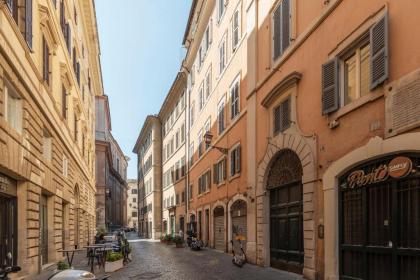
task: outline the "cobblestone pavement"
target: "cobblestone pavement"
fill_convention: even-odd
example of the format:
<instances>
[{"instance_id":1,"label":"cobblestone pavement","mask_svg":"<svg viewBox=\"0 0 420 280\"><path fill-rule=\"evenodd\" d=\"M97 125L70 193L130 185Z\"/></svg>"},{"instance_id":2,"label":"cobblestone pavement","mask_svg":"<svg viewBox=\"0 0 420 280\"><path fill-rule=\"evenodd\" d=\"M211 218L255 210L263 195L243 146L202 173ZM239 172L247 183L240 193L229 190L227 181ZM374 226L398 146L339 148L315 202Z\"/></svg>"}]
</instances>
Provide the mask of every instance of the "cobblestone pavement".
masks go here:
<instances>
[{"instance_id":1,"label":"cobblestone pavement","mask_svg":"<svg viewBox=\"0 0 420 280\"><path fill-rule=\"evenodd\" d=\"M193 251L188 248L177 248L173 245L167 245L147 240L139 239L132 235L129 237L132 248L132 255L133 261L120 270L110 274L112 280L123 280L164 279L173 280L177 279L188 280L198 280L235 279L247 280L256 279L278 280L301 279L303 278L299 275L282 271L271 268L265 268L248 264L241 268L234 266L231 261L231 255L210 249L204 249L200 251ZM87 269L87 263L83 254L79 254L78 258L75 257L74 267L78 269L82 268ZM96 276L103 275L103 269L95 268ZM35 279L48 279L45 275L41 278Z\"/></svg>"}]
</instances>

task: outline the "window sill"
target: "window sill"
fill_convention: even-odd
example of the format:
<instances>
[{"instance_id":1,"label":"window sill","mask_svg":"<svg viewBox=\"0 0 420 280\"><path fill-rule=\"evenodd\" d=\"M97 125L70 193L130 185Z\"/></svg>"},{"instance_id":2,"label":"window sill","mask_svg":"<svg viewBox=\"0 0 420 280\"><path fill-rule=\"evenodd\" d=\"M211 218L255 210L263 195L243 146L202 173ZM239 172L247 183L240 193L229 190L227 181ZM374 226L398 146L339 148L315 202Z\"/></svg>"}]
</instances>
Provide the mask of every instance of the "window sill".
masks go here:
<instances>
[{"instance_id":1,"label":"window sill","mask_svg":"<svg viewBox=\"0 0 420 280\"><path fill-rule=\"evenodd\" d=\"M344 106L340 108L335 112L330 115L329 118L333 120L337 120L346 115L354 111L368 103L372 102L381 97L384 96L384 92L383 85L380 89L370 93L356 100L351 103Z\"/></svg>"},{"instance_id":2,"label":"window sill","mask_svg":"<svg viewBox=\"0 0 420 280\"><path fill-rule=\"evenodd\" d=\"M217 184L216 185L217 188L219 188L225 185L226 185L227 181L226 183L226 180L223 180L223 181Z\"/></svg>"},{"instance_id":3,"label":"window sill","mask_svg":"<svg viewBox=\"0 0 420 280\"><path fill-rule=\"evenodd\" d=\"M237 173L230 177L228 181L229 183L233 180L239 178L241 175L240 171L239 173Z\"/></svg>"}]
</instances>

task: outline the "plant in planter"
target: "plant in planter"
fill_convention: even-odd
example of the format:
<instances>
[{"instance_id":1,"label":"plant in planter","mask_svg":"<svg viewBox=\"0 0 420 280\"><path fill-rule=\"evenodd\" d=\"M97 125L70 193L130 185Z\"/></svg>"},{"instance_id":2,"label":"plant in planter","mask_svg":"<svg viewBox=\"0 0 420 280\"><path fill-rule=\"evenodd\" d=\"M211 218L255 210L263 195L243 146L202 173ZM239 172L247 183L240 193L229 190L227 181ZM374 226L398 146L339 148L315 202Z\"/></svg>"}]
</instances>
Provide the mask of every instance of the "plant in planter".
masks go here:
<instances>
[{"instance_id":1,"label":"plant in planter","mask_svg":"<svg viewBox=\"0 0 420 280\"><path fill-rule=\"evenodd\" d=\"M68 264L67 263L63 261L59 261L57 264L57 270L61 271L64 270L68 269L70 268Z\"/></svg>"},{"instance_id":2,"label":"plant in planter","mask_svg":"<svg viewBox=\"0 0 420 280\"><path fill-rule=\"evenodd\" d=\"M105 268L105 272L113 272L123 267L123 256L121 253L115 252L109 252L106 257Z\"/></svg>"},{"instance_id":3,"label":"plant in planter","mask_svg":"<svg viewBox=\"0 0 420 280\"><path fill-rule=\"evenodd\" d=\"M173 239L171 235L167 234L165 236L166 243L169 245L170 245L174 244L172 243Z\"/></svg>"},{"instance_id":4,"label":"plant in planter","mask_svg":"<svg viewBox=\"0 0 420 280\"><path fill-rule=\"evenodd\" d=\"M166 243L166 239L164 238L167 237L162 235L160 238L160 242L162 243Z\"/></svg>"},{"instance_id":5,"label":"plant in planter","mask_svg":"<svg viewBox=\"0 0 420 280\"><path fill-rule=\"evenodd\" d=\"M182 248L183 246L184 240L179 236L175 236L173 239L174 242L176 246L176 248Z\"/></svg>"}]
</instances>

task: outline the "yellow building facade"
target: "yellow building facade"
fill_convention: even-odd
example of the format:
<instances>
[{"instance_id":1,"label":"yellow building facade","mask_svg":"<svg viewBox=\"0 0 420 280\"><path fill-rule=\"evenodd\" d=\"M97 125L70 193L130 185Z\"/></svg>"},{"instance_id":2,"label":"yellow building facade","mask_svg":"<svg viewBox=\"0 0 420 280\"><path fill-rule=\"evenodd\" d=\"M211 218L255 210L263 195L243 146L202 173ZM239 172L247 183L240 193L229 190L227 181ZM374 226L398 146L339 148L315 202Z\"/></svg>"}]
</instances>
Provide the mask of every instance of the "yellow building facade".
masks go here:
<instances>
[{"instance_id":1,"label":"yellow building facade","mask_svg":"<svg viewBox=\"0 0 420 280\"><path fill-rule=\"evenodd\" d=\"M0 236L1 240L0 267L11 264L22 266L22 270L17 276L33 275L62 259L63 255L57 250L84 246L92 242L95 232L95 177L94 96L103 94L99 54L99 45L94 5L93 1L81 0L7 0L0 2ZM13 256L12 261L5 256L10 252Z\"/></svg>"}]
</instances>

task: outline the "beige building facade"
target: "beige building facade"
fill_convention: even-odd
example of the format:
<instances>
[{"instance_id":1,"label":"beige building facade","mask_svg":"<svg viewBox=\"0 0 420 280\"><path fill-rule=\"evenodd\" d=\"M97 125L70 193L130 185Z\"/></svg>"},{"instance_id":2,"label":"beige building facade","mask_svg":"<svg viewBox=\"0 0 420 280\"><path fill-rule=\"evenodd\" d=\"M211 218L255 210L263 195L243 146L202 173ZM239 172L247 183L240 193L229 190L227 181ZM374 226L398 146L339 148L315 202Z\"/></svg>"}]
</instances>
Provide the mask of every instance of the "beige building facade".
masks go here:
<instances>
[{"instance_id":1,"label":"beige building facade","mask_svg":"<svg viewBox=\"0 0 420 280\"><path fill-rule=\"evenodd\" d=\"M157 116L149 115L146 119L138 138L135 146L133 152L137 154L138 177L139 209L139 235L144 238L159 239L162 233L162 137L161 122Z\"/></svg>"},{"instance_id":2,"label":"beige building facade","mask_svg":"<svg viewBox=\"0 0 420 280\"><path fill-rule=\"evenodd\" d=\"M13 253L13 264L23 267L18 276L34 275L64 257L57 250L63 248L81 247L92 242L95 232L95 177L94 96L103 94L99 56L99 45L93 1L8 1L0 1L0 209L1 237L0 266L9 264L5 254Z\"/></svg>"},{"instance_id":3,"label":"beige building facade","mask_svg":"<svg viewBox=\"0 0 420 280\"><path fill-rule=\"evenodd\" d=\"M130 180L127 180L128 185L127 194L127 227L132 228L134 228L137 232L138 230L139 207L138 198L138 185L137 180L132 179L128 179Z\"/></svg>"},{"instance_id":4,"label":"beige building facade","mask_svg":"<svg viewBox=\"0 0 420 280\"><path fill-rule=\"evenodd\" d=\"M184 228L185 208L180 207L185 203L185 191L186 183L185 179L186 173L186 99L185 91L186 81L186 76L184 72L180 72L177 76L161 108L159 115L162 125L162 202L163 206L162 211L162 233L174 235Z\"/></svg>"}]
</instances>

